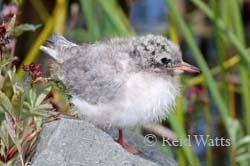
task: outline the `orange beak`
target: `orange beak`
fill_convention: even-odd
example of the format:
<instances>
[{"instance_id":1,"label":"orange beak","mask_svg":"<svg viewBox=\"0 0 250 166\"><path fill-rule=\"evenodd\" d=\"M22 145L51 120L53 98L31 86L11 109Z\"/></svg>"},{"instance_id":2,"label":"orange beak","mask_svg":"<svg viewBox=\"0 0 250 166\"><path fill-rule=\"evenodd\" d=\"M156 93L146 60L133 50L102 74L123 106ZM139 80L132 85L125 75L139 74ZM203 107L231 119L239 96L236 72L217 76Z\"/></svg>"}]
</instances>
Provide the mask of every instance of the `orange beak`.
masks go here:
<instances>
[{"instance_id":1,"label":"orange beak","mask_svg":"<svg viewBox=\"0 0 250 166\"><path fill-rule=\"evenodd\" d=\"M202 71L200 69L185 62L183 62L179 64L175 66L174 65L174 69L181 70L191 73L199 73Z\"/></svg>"}]
</instances>

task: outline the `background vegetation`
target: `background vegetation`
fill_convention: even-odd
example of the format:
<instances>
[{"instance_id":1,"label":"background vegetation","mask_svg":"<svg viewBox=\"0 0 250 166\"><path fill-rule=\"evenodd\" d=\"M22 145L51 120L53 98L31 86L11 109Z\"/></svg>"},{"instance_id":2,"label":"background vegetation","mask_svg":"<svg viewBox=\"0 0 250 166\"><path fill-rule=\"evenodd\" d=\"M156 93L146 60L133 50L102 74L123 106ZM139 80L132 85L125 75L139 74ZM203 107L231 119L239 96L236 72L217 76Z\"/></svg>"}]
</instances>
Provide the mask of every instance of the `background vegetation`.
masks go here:
<instances>
[{"instance_id":1,"label":"background vegetation","mask_svg":"<svg viewBox=\"0 0 250 166\"><path fill-rule=\"evenodd\" d=\"M45 83L42 89L38 90L39 94L33 93L38 89L30 83L28 88L19 88L13 81L13 76L23 84L29 76L32 81L32 71L23 69L21 64L28 65L35 61L42 63L43 74L37 77L46 76L47 58L43 55L39 56L39 47L52 32L63 34L68 38L76 43L91 42L102 39L107 39L114 36L131 36L136 34L151 33L164 35L181 46L183 53L183 58L193 64L197 64L203 73L195 76L185 75L181 76L182 89L183 95L177 99L176 111L169 116L161 126L145 126L144 129L148 132L154 132L159 136L159 140L164 136L173 139L186 139L188 135L208 135L212 138L221 137L230 139L232 146L224 147L199 146L192 141L192 146L162 147L167 155L172 155L180 165L249 165L250 159L250 76L249 72L250 62L249 48L250 38L249 30L250 24L250 2L241 0L212 0L208 1L196 0L157 0L153 1L147 0L54 0L20 0L2 1L2 18L11 17L15 14L17 15L17 24L29 23L34 25L23 26L18 30L17 26L12 29L17 33L10 33L12 46L13 54L20 59L14 63L17 67L17 73L13 72L12 59L5 58L8 62L1 61L1 77L9 77L1 89L1 94L8 94L3 99L9 103L8 108L16 102L10 102L17 93L21 92L27 96L22 99L24 107L19 109L28 112L37 106L52 102L42 100L53 88L52 84ZM0 135L1 139L1 155L5 160L8 155L6 148L9 152L14 146L21 154L24 142L15 138L15 133L22 134L23 127L11 124L19 119L16 114L12 114L6 106L6 102L0 106L0 116L5 136ZM55 94L53 101L59 112L67 112L68 106L65 98ZM41 127L41 119L31 114L31 132L25 134L29 136ZM156 11L163 11L158 18L150 15ZM3 139L7 140L11 138L12 142L7 146ZM21 155L20 160L28 161L29 158ZM46 107L42 107L43 111L50 109L51 104ZM37 31L21 33L25 30L36 30ZM41 116L50 117L55 115L46 114ZM1 161L7 163L11 161L11 159ZM42 97L33 97L40 94ZM149 24L150 20L155 24ZM33 105L35 101L39 105ZM4 7L4 3L9 5ZM164 129L159 132L159 128ZM18 156L16 152L13 156ZM158 3L163 5L154 5Z\"/></svg>"}]
</instances>

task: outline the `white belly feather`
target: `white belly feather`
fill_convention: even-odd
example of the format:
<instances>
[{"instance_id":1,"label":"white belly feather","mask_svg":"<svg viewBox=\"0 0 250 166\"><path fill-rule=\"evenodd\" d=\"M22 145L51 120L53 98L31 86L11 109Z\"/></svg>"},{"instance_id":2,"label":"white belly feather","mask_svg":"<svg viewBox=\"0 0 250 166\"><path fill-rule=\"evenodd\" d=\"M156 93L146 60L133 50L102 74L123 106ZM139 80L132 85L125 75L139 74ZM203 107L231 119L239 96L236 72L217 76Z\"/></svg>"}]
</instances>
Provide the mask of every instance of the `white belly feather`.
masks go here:
<instances>
[{"instance_id":1,"label":"white belly feather","mask_svg":"<svg viewBox=\"0 0 250 166\"><path fill-rule=\"evenodd\" d=\"M159 121L165 118L167 114L172 108L175 104L175 99L178 94L178 86L176 81L166 81L165 79L151 75L142 73L138 73L131 76L129 80L128 80L124 89L124 93L121 93L118 98L110 103L106 104L97 105L91 105L82 100L77 98L73 98L73 103L77 106L81 113L87 117L91 121L101 126L112 127L131 127L146 124L144 123Z\"/></svg>"}]
</instances>

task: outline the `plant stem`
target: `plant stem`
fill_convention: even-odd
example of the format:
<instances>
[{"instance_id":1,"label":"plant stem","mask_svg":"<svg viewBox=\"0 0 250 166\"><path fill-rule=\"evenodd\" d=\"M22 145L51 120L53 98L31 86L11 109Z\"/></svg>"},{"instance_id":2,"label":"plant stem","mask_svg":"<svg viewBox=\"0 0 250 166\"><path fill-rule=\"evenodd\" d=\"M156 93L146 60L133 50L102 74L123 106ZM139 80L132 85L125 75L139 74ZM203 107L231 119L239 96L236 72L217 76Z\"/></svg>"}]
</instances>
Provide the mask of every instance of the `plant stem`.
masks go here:
<instances>
[{"instance_id":1,"label":"plant stem","mask_svg":"<svg viewBox=\"0 0 250 166\"><path fill-rule=\"evenodd\" d=\"M94 1L90 0L80 0L80 4L86 20L86 24L88 29L89 34L88 38L90 42L93 42L100 38L100 29L98 28L99 26L97 22L97 19L94 12L95 12L95 8Z\"/></svg>"},{"instance_id":2,"label":"plant stem","mask_svg":"<svg viewBox=\"0 0 250 166\"><path fill-rule=\"evenodd\" d=\"M205 15L216 23L221 32L222 33L223 33L235 48L239 53L239 54L244 61L245 64L248 68L250 65L250 59L249 55L246 51L244 47L235 35L230 31L228 29L224 23L219 18L216 22L214 13L201 1L199 0L191 0Z\"/></svg>"},{"instance_id":3,"label":"plant stem","mask_svg":"<svg viewBox=\"0 0 250 166\"><path fill-rule=\"evenodd\" d=\"M202 71L212 96L215 102L220 113L224 124L227 129L228 129L228 124L227 126L228 121L227 120L228 114L226 106L220 94L219 93L217 86L207 65L201 53L193 39L193 37L191 33L183 19L178 12L174 4L173 5L173 0L166 0L169 10L175 17L176 21L176 23L181 30L186 41L192 52L195 57L197 63L201 69Z\"/></svg>"},{"instance_id":4,"label":"plant stem","mask_svg":"<svg viewBox=\"0 0 250 166\"><path fill-rule=\"evenodd\" d=\"M246 131L247 134L250 134L250 93L249 84L250 78L249 80L248 70L243 61L245 59L241 59L240 64L241 86L241 91L243 98L244 112ZM234 26L235 32L241 44L245 47L246 44L245 43L243 25L240 10L239 1L235 0L230 0L231 4L230 4L232 11L233 24Z\"/></svg>"},{"instance_id":5,"label":"plant stem","mask_svg":"<svg viewBox=\"0 0 250 166\"><path fill-rule=\"evenodd\" d=\"M218 11L217 7L216 2L215 0L211 0L210 2L215 16L215 20L213 20L214 27L215 31L215 35L217 48L217 55L219 59L220 74L224 88L224 97L228 107L228 98L229 90L226 77L226 72L225 68L223 64L225 60L225 53L223 44L220 34L218 26L216 23L217 22L219 17L218 16Z\"/></svg>"}]
</instances>

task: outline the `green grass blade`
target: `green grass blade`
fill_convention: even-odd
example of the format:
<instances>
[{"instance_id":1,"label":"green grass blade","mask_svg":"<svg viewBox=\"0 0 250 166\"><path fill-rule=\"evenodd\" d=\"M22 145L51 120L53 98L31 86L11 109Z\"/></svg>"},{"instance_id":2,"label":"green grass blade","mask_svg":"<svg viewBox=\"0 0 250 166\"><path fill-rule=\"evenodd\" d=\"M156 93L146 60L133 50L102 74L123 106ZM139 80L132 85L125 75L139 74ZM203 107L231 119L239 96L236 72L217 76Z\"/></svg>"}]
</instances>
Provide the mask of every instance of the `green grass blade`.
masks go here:
<instances>
[{"instance_id":1,"label":"green grass blade","mask_svg":"<svg viewBox=\"0 0 250 166\"><path fill-rule=\"evenodd\" d=\"M207 65L201 53L193 39L193 37L188 27L178 12L172 0L166 0L169 10L175 17L177 26L179 27L183 34L184 38L186 41L191 50L192 51L197 63L201 69L205 78L205 80L211 92L211 94L214 100L221 115L223 121L225 125L226 128L227 126L227 118L228 114L226 106L220 94L219 93L217 86Z\"/></svg>"},{"instance_id":2,"label":"green grass blade","mask_svg":"<svg viewBox=\"0 0 250 166\"><path fill-rule=\"evenodd\" d=\"M187 140L187 135L185 131L184 132L184 128L183 126L178 119L177 115L173 113L169 116L168 121L170 122L171 126L174 130L178 136L178 140L183 140L181 141ZM189 163L185 165L197 165L197 163L198 161L193 152L191 146L189 146L185 145L181 147L181 149L183 152Z\"/></svg>"},{"instance_id":3,"label":"green grass blade","mask_svg":"<svg viewBox=\"0 0 250 166\"><path fill-rule=\"evenodd\" d=\"M181 128L177 131L175 131L178 128L174 128L174 131L177 133L178 137L180 137L183 139L187 139L187 138L184 125L185 125L185 120L183 108L183 99L180 95L176 100L176 109L175 116L169 117L175 119L173 120L170 119L169 123L170 121L171 126L175 126L177 125L173 123L176 122L177 122ZM187 161L193 165L195 164L195 161L198 161L191 147L180 146L178 147L177 148L177 160L179 165L182 166L182 165L184 166ZM178 37L175 19L175 17L169 13L170 23L169 34L170 40L176 43L178 43ZM181 77L180 76L179 81L181 81Z\"/></svg>"},{"instance_id":4,"label":"green grass blade","mask_svg":"<svg viewBox=\"0 0 250 166\"><path fill-rule=\"evenodd\" d=\"M95 12L94 1L92 0L80 0L80 4L85 17L88 30L89 34L89 41L93 42L100 38L100 30L97 22L97 18L95 16Z\"/></svg>"},{"instance_id":5,"label":"green grass blade","mask_svg":"<svg viewBox=\"0 0 250 166\"><path fill-rule=\"evenodd\" d=\"M220 32L224 34L231 43L239 53L239 54L241 57L245 62L248 67L250 66L250 59L249 55L246 50L244 46L243 47L241 43L238 39L231 31L229 31L225 24L219 18L216 22L215 17L214 13L201 1L199 0L192 0L192 1L207 17L212 20L215 21L217 25L220 30Z\"/></svg>"},{"instance_id":6,"label":"green grass blade","mask_svg":"<svg viewBox=\"0 0 250 166\"><path fill-rule=\"evenodd\" d=\"M206 99L205 98L204 105L204 115L206 127L206 135L210 135L210 136L212 135L211 128L211 115L209 111L209 104L210 104L208 100ZM212 162L213 164L212 155L212 147L207 145L206 146L206 164L207 166L211 166L213 165ZM208 94L205 95L208 96Z\"/></svg>"},{"instance_id":7,"label":"green grass blade","mask_svg":"<svg viewBox=\"0 0 250 166\"><path fill-rule=\"evenodd\" d=\"M245 123L247 134L250 134L250 95L249 82L250 80L248 75L247 68L241 60L240 67L241 82L242 86L241 87L241 91L243 98L244 111L245 117L244 115L245 121ZM245 47L245 40L244 35L243 26L240 9L239 2L240 1L234 0L230 0L230 4L232 11L232 17L233 19L235 32L239 40L244 47Z\"/></svg>"},{"instance_id":8,"label":"green grass blade","mask_svg":"<svg viewBox=\"0 0 250 166\"><path fill-rule=\"evenodd\" d=\"M128 21L124 14L121 10L117 4L117 2L112 0L105 1L101 0L98 0L99 4L106 15L112 24L115 29L116 29L120 36L121 35L128 36L133 33L133 31L130 26L129 27Z\"/></svg>"},{"instance_id":9,"label":"green grass blade","mask_svg":"<svg viewBox=\"0 0 250 166\"><path fill-rule=\"evenodd\" d=\"M30 2L34 8L40 18L43 22L44 23L46 23L48 19L50 16L42 1L40 0L30 0Z\"/></svg>"},{"instance_id":10,"label":"green grass blade","mask_svg":"<svg viewBox=\"0 0 250 166\"><path fill-rule=\"evenodd\" d=\"M218 11L217 6L216 0L212 0L210 1L213 12L214 12L215 18L213 21L215 33L216 42L217 50L218 60L219 58L220 75L223 83L224 95L225 100L227 103L227 107L228 105L228 100L229 90L226 75L226 70L223 64L225 60L225 52L224 45L222 39L220 35L220 32L217 24L215 23L218 21L219 15ZM225 12L227 12L226 9Z\"/></svg>"}]
</instances>

